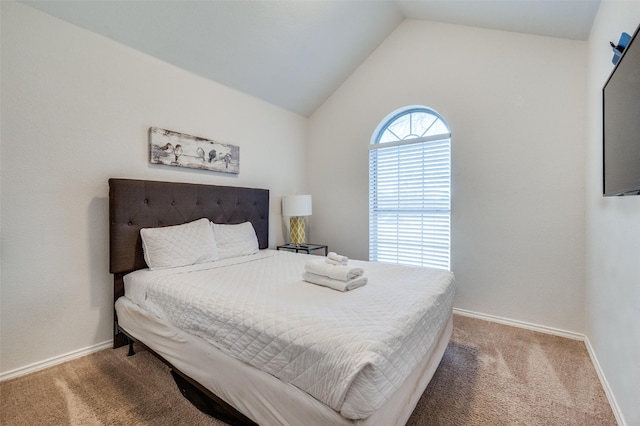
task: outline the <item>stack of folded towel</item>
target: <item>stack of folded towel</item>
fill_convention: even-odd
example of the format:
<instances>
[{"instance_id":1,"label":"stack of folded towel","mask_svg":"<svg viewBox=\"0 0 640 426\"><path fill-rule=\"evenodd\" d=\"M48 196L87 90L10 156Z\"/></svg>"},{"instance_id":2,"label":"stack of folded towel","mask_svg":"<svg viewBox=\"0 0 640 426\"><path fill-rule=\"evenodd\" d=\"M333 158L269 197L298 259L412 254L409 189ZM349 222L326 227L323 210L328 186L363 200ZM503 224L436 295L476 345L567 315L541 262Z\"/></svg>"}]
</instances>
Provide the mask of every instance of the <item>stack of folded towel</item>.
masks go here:
<instances>
[{"instance_id":1,"label":"stack of folded towel","mask_svg":"<svg viewBox=\"0 0 640 426\"><path fill-rule=\"evenodd\" d=\"M341 291L348 291L362 286L367 283L367 278L363 276L364 271L361 267L348 267L348 258L337 254L331 251L327 256L324 261L313 261L305 263L305 271L302 276L304 280L315 284L324 286Z\"/></svg>"}]
</instances>

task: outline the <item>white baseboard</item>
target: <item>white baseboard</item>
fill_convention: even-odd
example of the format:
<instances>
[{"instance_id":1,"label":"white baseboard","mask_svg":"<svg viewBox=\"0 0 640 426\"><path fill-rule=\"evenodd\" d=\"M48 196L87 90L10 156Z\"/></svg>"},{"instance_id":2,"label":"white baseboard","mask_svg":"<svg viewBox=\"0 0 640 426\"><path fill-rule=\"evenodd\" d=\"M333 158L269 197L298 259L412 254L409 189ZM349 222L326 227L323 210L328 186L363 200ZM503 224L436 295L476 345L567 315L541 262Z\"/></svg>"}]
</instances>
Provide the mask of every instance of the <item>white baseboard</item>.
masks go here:
<instances>
[{"instance_id":1,"label":"white baseboard","mask_svg":"<svg viewBox=\"0 0 640 426\"><path fill-rule=\"evenodd\" d=\"M101 350L113 347L112 339L104 342L93 345L86 348L77 350L42 361L37 362L29 365L5 372L0 374L0 381L4 381L28 374L50 367L78 358L82 357Z\"/></svg>"},{"instance_id":2,"label":"white baseboard","mask_svg":"<svg viewBox=\"0 0 640 426\"><path fill-rule=\"evenodd\" d=\"M551 327L539 325L522 321L486 314L479 313L462 309L454 308L453 313L461 315L471 317L488 321L530 330L554 335L571 339L584 341L586 337L582 334L568 331Z\"/></svg>"},{"instance_id":3,"label":"white baseboard","mask_svg":"<svg viewBox=\"0 0 640 426\"><path fill-rule=\"evenodd\" d=\"M626 426L627 424L614 396L613 392L609 385L607 380L601 368L593 348L587 336L585 342L589 355L597 373L612 410L617 422L621 426Z\"/></svg>"}]
</instances>

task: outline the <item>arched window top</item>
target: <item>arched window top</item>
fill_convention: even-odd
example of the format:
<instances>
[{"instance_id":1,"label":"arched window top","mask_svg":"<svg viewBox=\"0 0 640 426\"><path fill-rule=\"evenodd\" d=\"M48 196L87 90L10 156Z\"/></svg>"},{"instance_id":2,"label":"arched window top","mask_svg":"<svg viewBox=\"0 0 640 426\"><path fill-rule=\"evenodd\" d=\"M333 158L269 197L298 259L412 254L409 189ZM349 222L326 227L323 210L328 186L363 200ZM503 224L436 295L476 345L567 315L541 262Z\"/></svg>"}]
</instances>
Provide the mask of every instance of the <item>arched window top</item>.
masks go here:
<instances>
[{"instance_id":1,"label":"arched window top","mask_svg":"<svg viewBox=\"0 0 640 426\"><path fill-rule=\"evenodd\" d=\"M395 111L387 116L378 126L374 132L371 142L373 144L378 144L402 141L411 139L415 139L419 140L435 136L439 136L450 137L450 130L448 125L441 115L429 108L422 106L410 106Z\"/></svg>"}]
</instances>

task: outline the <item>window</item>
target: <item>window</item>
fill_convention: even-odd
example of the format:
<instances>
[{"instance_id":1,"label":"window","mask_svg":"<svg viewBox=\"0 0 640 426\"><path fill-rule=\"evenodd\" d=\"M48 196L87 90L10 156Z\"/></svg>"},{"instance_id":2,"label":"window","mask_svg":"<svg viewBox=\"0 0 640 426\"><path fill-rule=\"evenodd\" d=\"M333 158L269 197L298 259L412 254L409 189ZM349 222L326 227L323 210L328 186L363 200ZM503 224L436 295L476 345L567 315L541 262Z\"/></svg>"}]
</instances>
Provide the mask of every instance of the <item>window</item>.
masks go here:
<instances>
[{"instance_id":1,"label":"window","mask_svg":"<svg viewBox=\"0 0 640 426\"><path fill-rule=\"evenodd\" d=\"M380 123L373 135L369 149L369 260L374 261L450 269L450 239L450 130L443 118L437 112L425 107L407 107L392 113Z\"/></svg>"}]
</instances>

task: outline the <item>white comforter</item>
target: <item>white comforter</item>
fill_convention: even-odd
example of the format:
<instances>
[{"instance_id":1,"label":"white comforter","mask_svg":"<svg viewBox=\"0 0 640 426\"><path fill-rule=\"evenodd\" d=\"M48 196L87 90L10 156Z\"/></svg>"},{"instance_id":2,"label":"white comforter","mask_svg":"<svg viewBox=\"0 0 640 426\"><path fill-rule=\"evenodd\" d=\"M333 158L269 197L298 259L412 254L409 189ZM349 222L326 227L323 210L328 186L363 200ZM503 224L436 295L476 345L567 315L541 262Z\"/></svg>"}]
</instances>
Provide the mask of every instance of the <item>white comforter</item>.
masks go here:
<instances>
[{"instance_id":1,"label":"white comforter","mask_svg":"<svg viewBox=\"0 0 640 426\"><path fill-rule=\"evenodd\" d=\"M314 257L287 252L266 250L254 255L187 267L156 271L140 270L125 276L126 297L157 316L192 334L199 336L226 353L300 388L348 418L366 418L383 404L403 382L423 357L450 316L454 297L453 275L445 270L406 267L350 260L349 265L362 267L368 279L368 285L348 292L340 292L306 282L301 279L305 263Z\"/></svg>"}]
</instances>

